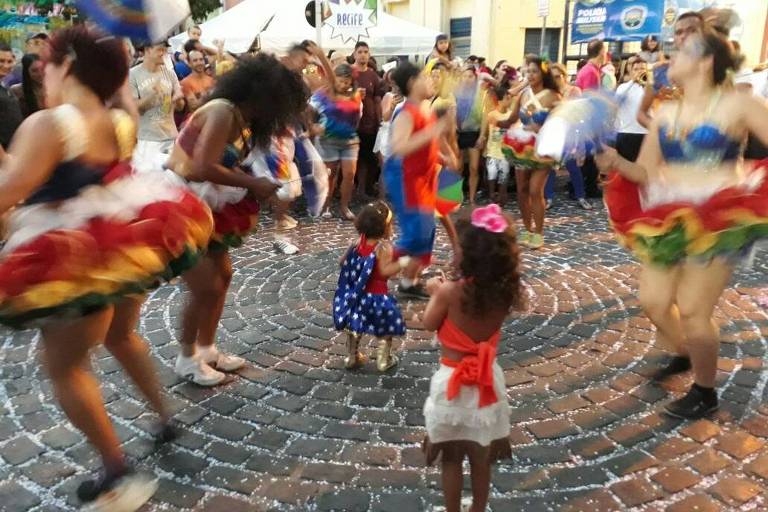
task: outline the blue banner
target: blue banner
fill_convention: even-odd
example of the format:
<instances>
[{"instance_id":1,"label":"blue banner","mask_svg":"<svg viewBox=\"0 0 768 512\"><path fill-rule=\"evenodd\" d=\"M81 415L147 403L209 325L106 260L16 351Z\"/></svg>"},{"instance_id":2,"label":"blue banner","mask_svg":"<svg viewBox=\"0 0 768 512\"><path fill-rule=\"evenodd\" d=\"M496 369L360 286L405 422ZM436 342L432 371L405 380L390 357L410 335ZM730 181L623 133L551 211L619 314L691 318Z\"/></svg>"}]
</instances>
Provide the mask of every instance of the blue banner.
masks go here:
<instances>
[{"instance_id":1,"label":"blue banner","mask_svg":"<svg viewBox=\"0 0 768 512\"><path fill-rule=\"evenodd\" d=\"M661 31L665 4L664 0L580 0L575 4L571 37L571 44L588 42L594 39L601 39L611 41L635 41L640 40L649 35L659 35Z\"/></svg>"}]
</instances>

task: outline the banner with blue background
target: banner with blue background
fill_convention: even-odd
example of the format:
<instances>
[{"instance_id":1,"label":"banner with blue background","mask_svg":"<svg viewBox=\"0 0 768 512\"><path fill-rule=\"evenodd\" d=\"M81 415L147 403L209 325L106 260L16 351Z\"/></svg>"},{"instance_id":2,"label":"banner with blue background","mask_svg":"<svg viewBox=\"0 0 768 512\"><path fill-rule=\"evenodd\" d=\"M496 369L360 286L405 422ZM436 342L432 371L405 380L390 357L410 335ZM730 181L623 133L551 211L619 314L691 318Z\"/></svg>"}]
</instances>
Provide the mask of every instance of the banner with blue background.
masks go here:
<instances>
[{"instance_id":1,"label":"banner with blue background","mask_svg":"<svg viewBox=\"0 0 768 512\"><path fill-rule=\"evenodd\" d=\"M579 0L575 5L571 37L571 44L587 42L594 39L601 39L611 41L635 41L640 40L649 35L658 35L661 31L665 5L664 0Z\"/></svg>"}]
</instances>

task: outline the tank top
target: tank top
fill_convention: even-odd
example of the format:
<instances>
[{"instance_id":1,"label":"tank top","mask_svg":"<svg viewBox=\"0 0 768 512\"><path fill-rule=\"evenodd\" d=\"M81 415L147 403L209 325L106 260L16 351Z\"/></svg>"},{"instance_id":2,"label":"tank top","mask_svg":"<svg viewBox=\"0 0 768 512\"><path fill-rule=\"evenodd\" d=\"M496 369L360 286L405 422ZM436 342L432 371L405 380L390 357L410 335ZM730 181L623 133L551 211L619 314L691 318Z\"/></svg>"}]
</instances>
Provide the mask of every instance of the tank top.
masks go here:
<instances>
[{"instance_id":1,"label":"tank top","mask_svg":"<svg viewBox=\"0 0 768 512\"><path fill-rule=\"evenodd\" d=\"M406 184L405 191L407 204L417 204L434 208L436 201L438 166L439 161L438 154L438 142L436 138L426 144L403 159L403 179ZM429 128L437 121L434 113L425 114L420 106L410 101L404 101L402 109L397 113L408 112L413 122L412 135Z\"/></svg>"},{"instance_id":2,"label":"tank top","mask_svg":"<svg viewBox=\"0 0 768 512\"><path fill-rule=\"evenodd\" d=\"M502 149L502 142L506 129L497 126L493 127L489 126L489 134L486 149L486 156L490 158L499 159L505 159ZM510 119L511 113L512 112L507 112L496 122L504 122Z\"/></svg>"}]
</instances>

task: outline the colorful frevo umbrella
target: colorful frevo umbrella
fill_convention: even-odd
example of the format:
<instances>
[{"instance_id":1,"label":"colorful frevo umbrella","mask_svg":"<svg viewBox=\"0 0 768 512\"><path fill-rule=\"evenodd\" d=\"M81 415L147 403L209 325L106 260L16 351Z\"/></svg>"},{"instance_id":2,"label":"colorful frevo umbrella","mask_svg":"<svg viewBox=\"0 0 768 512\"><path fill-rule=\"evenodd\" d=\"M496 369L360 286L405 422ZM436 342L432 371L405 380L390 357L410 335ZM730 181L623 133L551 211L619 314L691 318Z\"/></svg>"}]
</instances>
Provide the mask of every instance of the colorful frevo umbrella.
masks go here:
<instances>
[{"instance_id":1,"label":"colorful frevo umbrella","mask_svg":"<svg viewBox=\"0 0 768 512\"><path fill-rule=\"evenodd\" d=\"M107 32L115 36L125 37L144 42L157 42L164 39L182 22L191 14L188 0L77 0L76 5L89 19Z\"/></svg>"},{"instance_id":2,"label":"colorful frevo umbrella","mask_svg":"<svg viewBox=\"0 0 768 512\"><path fill-rule=\"evenodd\" d=\"M439 174L438 179L438 191L436 205L436 209L439 214L443 216L450 214L460 208L464 198L463 191L463 180L461 175L449 169L442 169Z\"/></svg>"}]
</instances>

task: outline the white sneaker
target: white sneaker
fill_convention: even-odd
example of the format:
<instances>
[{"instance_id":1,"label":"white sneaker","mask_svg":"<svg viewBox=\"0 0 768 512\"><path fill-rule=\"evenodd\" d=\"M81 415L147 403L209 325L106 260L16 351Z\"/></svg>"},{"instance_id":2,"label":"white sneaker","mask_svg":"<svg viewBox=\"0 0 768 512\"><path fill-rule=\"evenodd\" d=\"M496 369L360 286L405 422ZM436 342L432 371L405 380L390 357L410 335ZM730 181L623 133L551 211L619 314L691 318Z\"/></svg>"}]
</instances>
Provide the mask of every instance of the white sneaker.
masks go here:
<instances>
[{"instance_id":1,"label":"white sneaker","mask_svg":"<svg viewBox=\"0 0 768 512\"><path fill-rule=\"evenodd\" d=\"M158 479L152 476L135 473L120 478L112 488L105 490L93 501L83 506L82 510L92 512L134 512L142 507L154 494L158 487Z\"/></svg>"},{"instance_id":2,"label":"white sneaker","mask_svg":"<svg viewBox=\"0 0 768 512\"><path fill-rule=\"evenodd\" d=\"M200 386L208 387L212 387L221 383L226 379L226 375L214 369L203 361L201 356L185 357L180 354L177 358L175 366L175 372L181 377L189 380Z\"/></svg>"},{"instance_id":3,"label":"white sneaker","mask_svg":"<svg viewBox=\"0 0 768 512\"><path fill-rule=\"evenodd\" d=\"M330 209L324 209L320 216L321 218L328 219L332 218L333 216L332 211L331 213Z\"/></svg>"},{"instance_id":4,"label":"white sneaker","mask_svg":"<svg viewBox=\"0 0 768 512\"><path fill-rule=\"evenodd\" d=\"M233 372L238 370L246 364L246 360L240 357L234 355L222 353L217 350L210 350L210 355L203 353L201 356L202 360L209 366L223 372Z\"/></svg>"},{"instance_id":5,"label":"white sneaker","mask_svg":"<svg viewBox=\"0 0 768 512\"><path fill-rule=\"evenodd\" d=\"M290 242L286 240L282 239L276 239L274 243L274 248L278 251L286 255L293 255L299 253L299 248Z\"/></svg>"},{"instance_id":6,"label":"white sneaker","mask_svg":"<svg viewBox=\"0 0 768 512\"><path fill-rule=\"evenodd\" d=\"M580 206L585 210L591 210L593 209L593 205L588 201L584 198L579 198L577 201Z\"/></svg>"}]
</instances>

